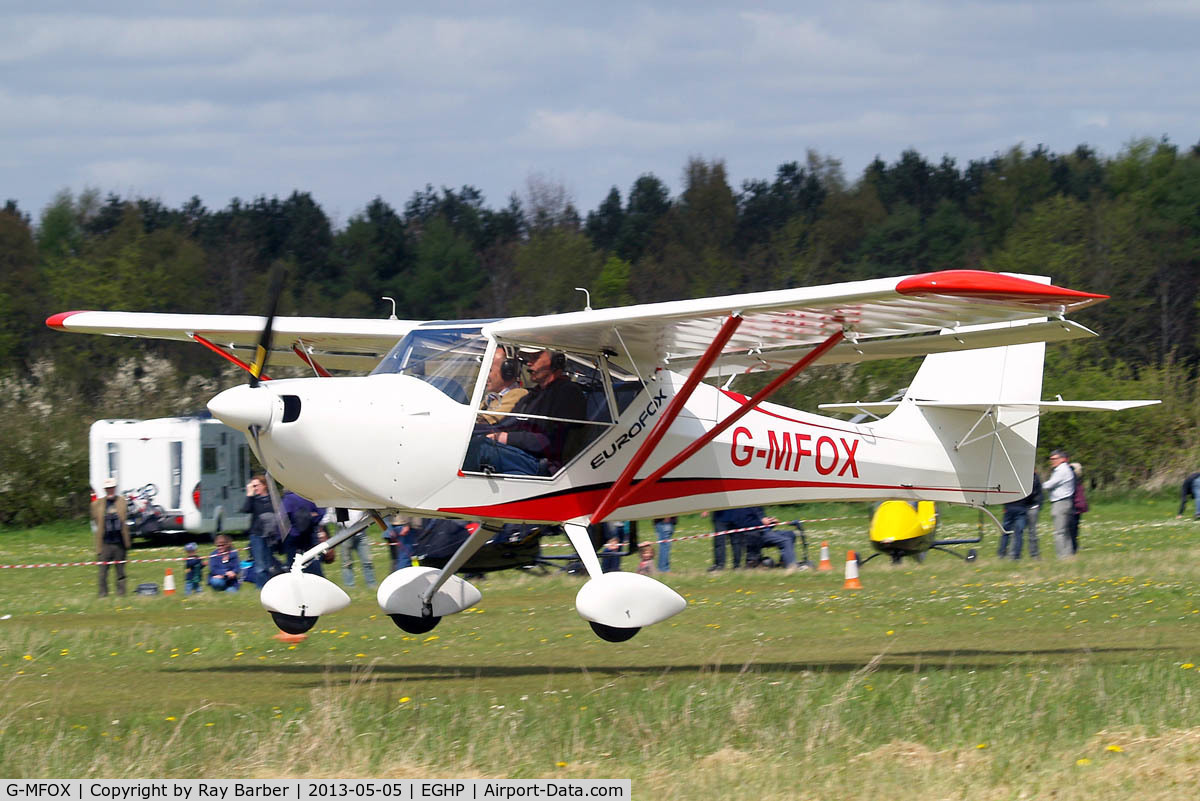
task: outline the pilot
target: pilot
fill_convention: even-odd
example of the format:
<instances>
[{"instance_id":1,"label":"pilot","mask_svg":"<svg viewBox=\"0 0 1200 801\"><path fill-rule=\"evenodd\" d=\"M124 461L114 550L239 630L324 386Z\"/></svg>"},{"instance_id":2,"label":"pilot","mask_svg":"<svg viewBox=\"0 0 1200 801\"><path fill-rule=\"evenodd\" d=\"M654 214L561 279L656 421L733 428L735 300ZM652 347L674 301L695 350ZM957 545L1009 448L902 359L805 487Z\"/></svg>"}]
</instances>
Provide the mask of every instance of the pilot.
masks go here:
<instances>
[{"instance_id":1,"label":"pilot","mask_svg":"<svg viewBox=\"0 0 1200 801\"><path fill-rule=\"evenodd\" d=\"M465 469L524 475L547 475L563 463L568 435L578 424L562 420L586 421L586 400L581 389L566 375L566 355L561 352L544 350L539 352L530 365L530 376L535 386L513 406L512 416L505 417L487 433L473 437L464 464ZM523 419L518 415L534 415L538 416Z\"/></svg>"},{"instance_id":2,"label":"pilot","mask_svg":"<svg viewBox=\"0 0 1200 801\"><path fill-rule=\"evenodd\" d=\"M503 348L498 347L495 352L493 363L488 375L483 409L487 412L511 412L516 404L529 393L520 384L520 359L509 357ZM480 418L493 426L504 419L504 415L494 414L481 414Z\"/></svg>"}]
</instances>

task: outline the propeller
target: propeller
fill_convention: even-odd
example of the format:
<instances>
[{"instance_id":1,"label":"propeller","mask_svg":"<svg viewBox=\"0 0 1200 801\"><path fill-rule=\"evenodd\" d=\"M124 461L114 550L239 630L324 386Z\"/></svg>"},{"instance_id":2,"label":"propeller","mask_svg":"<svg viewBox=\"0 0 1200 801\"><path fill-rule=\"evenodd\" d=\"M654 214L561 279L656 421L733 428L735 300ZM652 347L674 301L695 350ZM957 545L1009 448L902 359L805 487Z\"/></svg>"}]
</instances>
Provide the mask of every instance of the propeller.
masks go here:
<instances>
[{"instance_id":1,"label":"propeller","mask_svg":"<svg viewBox=\"0 0 1200 801\"><path fill-rule=\"evenodd\" d=\"M278 267L271 272L268 291L268 310L253 361L249 367L250 376L249 387L257 388L266 366L271 346L274 321L285 284L286 270ZM281 500L278 488L271 474L259 441L260 426L251 425L248 430L254 442L256 454L264 468L264 473L280 536L285 537L289 528L287 517L283 514Z\"/></svg>"},{"instance_id":2,"label":"propeller","mask_svg":"<svg viewBox=\"0 0 1200 801\"><path fill-rule=\"evenodd\" d=\"M254 359L250 366L250 387L257 387L266 365L271 345L274 321L283 289L286 276L286 271L281 267L272 271L268 292L269 302L265 324L256 349Z\"/></svg>"}]
</instances>

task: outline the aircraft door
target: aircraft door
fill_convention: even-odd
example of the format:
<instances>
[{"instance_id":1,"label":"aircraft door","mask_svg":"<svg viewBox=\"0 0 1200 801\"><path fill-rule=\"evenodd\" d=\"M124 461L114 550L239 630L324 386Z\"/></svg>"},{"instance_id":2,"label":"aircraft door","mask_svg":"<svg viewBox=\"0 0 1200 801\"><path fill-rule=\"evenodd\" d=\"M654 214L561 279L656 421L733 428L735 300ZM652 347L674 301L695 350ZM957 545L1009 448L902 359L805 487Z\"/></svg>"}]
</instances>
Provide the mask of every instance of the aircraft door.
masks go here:
<instances>
[{"instance_id":1,"label":"aircraft door","mask_svg":"<svg viewBox=\"0 0 1200 801\"><path fill-rule=\"evenodd\" d=\"M600 354L539 348L523 348L515 343L498 343L485 381L485 391L463 466L463 472L549 478L559 472L614 423L614 395L605 358Z\"/></svg>"}]
</instances>

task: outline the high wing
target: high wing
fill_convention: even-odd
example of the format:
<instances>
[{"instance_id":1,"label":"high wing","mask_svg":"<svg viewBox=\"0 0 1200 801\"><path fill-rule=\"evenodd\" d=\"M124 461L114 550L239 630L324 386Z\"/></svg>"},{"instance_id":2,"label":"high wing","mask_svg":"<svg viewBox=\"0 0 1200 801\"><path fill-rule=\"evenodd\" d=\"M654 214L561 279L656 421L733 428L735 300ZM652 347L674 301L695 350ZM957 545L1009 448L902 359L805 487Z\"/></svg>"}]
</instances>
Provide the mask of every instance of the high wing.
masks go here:
<instances>
[{"instance_id":1,"label":"high wing","mask_svg":"<svg viewBox=\"0 0 1200 801\"><path fill-rule=\"evenodd\" d=\"M368 373L396 343L421 321L412 320L302 317L276 317L270 364L301 365L306 363L293 348L298 348L325 369ZM61 331L118 336L200 342L214 346L230 355L252 357L266 319L258 316L91 311L72 311L54 315L46 321L48 326Z\"/></svg>"},{"instance_id":2,"label":"high wing","mask_svg":"<svg viewBox=\"0 0 1200 801\"><path fill-rule=\"evenodd\" d=\"M959 270L819 286L501 320L488 323L487 331L507 341L550 348L591 350L604 349L628 355L641 371L661 364L677 370L693 367L731 314L741 315L742 323L708 375L732 369L782 369L839 330L847 339L822 355L820 363L852 362L1039 341L1055 341L1095 335L1062 316L1108 297L1055 286L1042 279L979 271ZM327 369L367 372L420 321L349 318L281 317L275 321L271 364L306 364L299 350ZM252 355L265 321L257 316L75 311L53 315L46 324L61 331L199 342L229 355Z\"/></svg>"},{"instance_id":3,"label":"high wing","mask_svg":"<svg viewBox=\"0 0 1200 801\"><path fill-rule=\"evenodd\" d=\"M641 369L662 363L676 369L693 366L717 336L725 319L735 313L744 320L723 351L719 364L708 371L708 376L733 367L775 369L786 367L837 331L845 331L847 340L825 353L819 363L850 362L1037 341L1053 341L1095 335L1086 328L1062 319L1064 314L1104 300L1106 296L1054 286L1045 279L979 271L959 270L802 288L502 320L487 327L490 332L503 339L526 344L560 348L607 349L628 355Z\"/></svg>"}]
</instances>

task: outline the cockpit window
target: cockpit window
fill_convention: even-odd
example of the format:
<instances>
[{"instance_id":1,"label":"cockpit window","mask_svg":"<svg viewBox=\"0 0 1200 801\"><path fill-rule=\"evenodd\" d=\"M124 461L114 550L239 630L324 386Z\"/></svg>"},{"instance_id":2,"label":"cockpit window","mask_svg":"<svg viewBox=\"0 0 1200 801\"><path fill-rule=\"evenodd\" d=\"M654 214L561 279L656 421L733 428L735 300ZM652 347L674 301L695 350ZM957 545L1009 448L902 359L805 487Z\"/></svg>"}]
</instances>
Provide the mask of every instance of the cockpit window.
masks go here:
<instances>
[{"instance_id":1,"label":"cockpit window","mask_svg":"<svg viewBox=\"0 0 1200 801\"><path fill-rule=\"evenodd\" d=\"M416 377L435 387L459 404L467 404L479 374L486 343L479 327L447 329L417 329L412 331L394 347L374 370L372 374L394 373Z\"/></svg>"}]
</instances>

